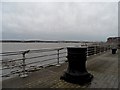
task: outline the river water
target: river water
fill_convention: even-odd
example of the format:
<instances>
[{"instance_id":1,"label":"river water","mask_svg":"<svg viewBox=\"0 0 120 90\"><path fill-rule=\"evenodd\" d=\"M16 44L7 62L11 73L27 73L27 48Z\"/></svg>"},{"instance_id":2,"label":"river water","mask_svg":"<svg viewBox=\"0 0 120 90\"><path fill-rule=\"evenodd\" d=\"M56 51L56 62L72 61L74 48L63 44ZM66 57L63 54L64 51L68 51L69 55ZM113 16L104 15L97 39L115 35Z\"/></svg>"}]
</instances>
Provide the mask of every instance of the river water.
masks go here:
<instances>
[{"instance_id":1,"label":"river water","mask_svg":"<svg viewBox=\"0 0 120 90\"><path fill-rule=\"evenodd\" d=\"M50 48L57 48L62 47L75 46L80 46L81 44L85 44L83 43L2 43L2 52L11 51L15 51L26 50L31 49L29 50L33 49L37 49Z\"/></svg>"}]
</instances>

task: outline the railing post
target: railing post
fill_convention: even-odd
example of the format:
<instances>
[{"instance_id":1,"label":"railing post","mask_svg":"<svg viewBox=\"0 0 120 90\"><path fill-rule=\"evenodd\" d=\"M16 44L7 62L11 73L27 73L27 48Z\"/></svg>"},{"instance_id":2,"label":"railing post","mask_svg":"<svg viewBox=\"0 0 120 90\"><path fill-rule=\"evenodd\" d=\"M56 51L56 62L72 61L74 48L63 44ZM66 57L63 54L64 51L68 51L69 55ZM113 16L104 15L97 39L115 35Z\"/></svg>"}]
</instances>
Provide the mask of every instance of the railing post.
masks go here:
<instances>
[{"instance_id":1,"label":"railing post","mask_svg":"<svg viewBox=\"0 0 120 90\"><path fill-rule=\"evenodd\" d=\"M102 53L101 50L102 52L101 46L100 44L100 54Z\"/></svg>"},{"instance_id":2,"label":"railing post","mask_svg":"<svg viewBox=\"0 0 120 90\"><path fill-rule=\"evenodd\" d=\"M58 49L57 52L57 65L55 66L60 66L59 59L59 53L60 49Z\"/></svg>"},{"instance_id":3,"label":"railing post","mask_svg":"<svg viewBox=\"0 0 120 90\"><path fill-rule=\"evenodd\" d=\"M28 50L22 53L23 57L23 66L22 64L23 68L23 73L19 76L23 78L28 76L25 69L26 66L25 61L25 54L29 52L31 50Z\"/></svg>"},{"instance_id":4,"label":"railing post","mask_svg":"<svg viewBox=\"0 0 120 90\"><path fill-rule=\"evenodd\" d=\"M103 46L104 49L104 53L106 51L105 48L105 44L104 47Z\"/></svg>"},{"instance_id":5,"label":"railing post","mask_svg":"<svg viewBox=\"0 0 120 90\"><path fill-rule=\"evenodd\" d=\"M94 46L94 55L96 55L96 46Z\"/></svg>"}]
</instances>

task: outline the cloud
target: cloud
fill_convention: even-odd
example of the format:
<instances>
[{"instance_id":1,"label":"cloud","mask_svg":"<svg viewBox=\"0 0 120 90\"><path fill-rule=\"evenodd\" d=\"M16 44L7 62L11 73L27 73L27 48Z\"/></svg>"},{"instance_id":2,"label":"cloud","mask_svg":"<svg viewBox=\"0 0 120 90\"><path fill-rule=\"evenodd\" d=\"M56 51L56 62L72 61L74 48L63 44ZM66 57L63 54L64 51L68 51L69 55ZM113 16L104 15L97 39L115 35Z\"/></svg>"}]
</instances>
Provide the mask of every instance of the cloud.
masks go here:
<instances>
[{"instance_id":1,"label":"cloud","mask_svg":"<svg viewBox=\"0 0 120 90\"><path fill-rule=\"evenodd\" d=\"M118 8L117 3L111 2L103 3L105 2L99 3L92 2L90 3L63 2L47 2L31 3L27 2L21 3L9 3L5 2L7 3L3 3L3 8L2 12L3 18L2 19L3 25L3 39L33 39L54 40L101 40L105 39L110 36L116 36L118 31Z\"/></svg>"}]
</instances>

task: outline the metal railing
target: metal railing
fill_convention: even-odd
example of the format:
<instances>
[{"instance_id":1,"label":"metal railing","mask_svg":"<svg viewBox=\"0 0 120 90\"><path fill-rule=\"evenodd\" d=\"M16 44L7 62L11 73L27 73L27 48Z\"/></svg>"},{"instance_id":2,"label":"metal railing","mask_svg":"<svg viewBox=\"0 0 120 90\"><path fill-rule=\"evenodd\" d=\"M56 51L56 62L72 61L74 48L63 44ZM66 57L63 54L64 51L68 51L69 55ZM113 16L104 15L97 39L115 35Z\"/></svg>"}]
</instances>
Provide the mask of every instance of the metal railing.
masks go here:
<instances>
[{"instance_id":1,"label":"metal railing","mask_svg":"<svg viewBox=\"0 0 120 90\"><path fill-rule=\"evenodd\" d=\"M53 65L60 66L60 64L66 62L67 60L67 51L66 47L64 48L47 49L33 50L29 50L14 52L6 52L0 53L0 56L4 57L2 58L4 59L0 60L2 68L0 70L2 70L3 74L0 76L4 77L8 77L14 74L18 74L21 77L25 77L29 74L28 73L38 70L39 70L45 67ZM87 56L95 55L99 53L101 53L105 51L110 50L110 46L108 45L94 45L90 46L87 46ZM9 58L13 57L12 58L12 59Z\"/></svg>"},{"instance_id":2,"label":"metal railing","mask_svg":"<svg viewBox=\"0 0 120 90\"><path fill-rule=\"evenodd\" d=\"M60 66L60 63L64 63L62 62L66 61L66 48L56 48L54 49L46 49L34 50L30 50L15 52L8 52L0 53L0 56L4 57L2 58L4 59L0 60L2 67L0 70L2 70L3 73L2 76L5 77L9 76L13 74L18 74L22 77L26 77L28 72L30 72L41 69L42 68L47 66L52 65ZM16 56L20 56L20 55L23 57L19 58L18 57L15 59L9 59L9 58ZM4 58L7 57L8 59ZM14 69L18 68L17 69L17 70ZM8 74L3 74L6 73ZM9 69L9 73L8 71Z\"/></svg>"},{"instance_id":3,"label":"metal railing","mask_svg":"<svg viewBox=\"0 0 120 90\"><path fill-rule=\"evenodd\" d=\"M111 45L100 45L96 46L88 46L87 49L87 56L96 55L96 54L104 52L111 49L110 46Z\"/></svg>"}]
</instances>

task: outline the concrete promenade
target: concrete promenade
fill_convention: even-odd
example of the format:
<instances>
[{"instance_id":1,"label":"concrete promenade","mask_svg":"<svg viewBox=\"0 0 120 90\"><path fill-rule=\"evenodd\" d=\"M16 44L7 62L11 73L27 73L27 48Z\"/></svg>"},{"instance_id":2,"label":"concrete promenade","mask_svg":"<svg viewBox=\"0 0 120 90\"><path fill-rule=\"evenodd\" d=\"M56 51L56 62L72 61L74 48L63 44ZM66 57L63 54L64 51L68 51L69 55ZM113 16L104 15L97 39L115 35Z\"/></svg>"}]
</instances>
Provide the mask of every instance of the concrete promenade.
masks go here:
<instances>
[{"instance_id":1,"label":"concrete promenade","mask_svg":"<svg viewBox=\"0 0 120 90\"><path fill-rule=\"evenodd\" d=\"M3 88L118 88L118 54L110 54L112 53L108 51L101 54L88 57L87 62L87 68L88 72L89 72L94 75L94 78L91 83L83 86L76 84L69 83L64 81L65 80L60 80L60 76L63 75L63 72L66 71L67 67L67 63L62 64L60 67L53 66L44 68L40 70L29 74L28 77L24 78L17 77L6 80L3 81L2 89Z\"/></svg>"}]
</instances>

